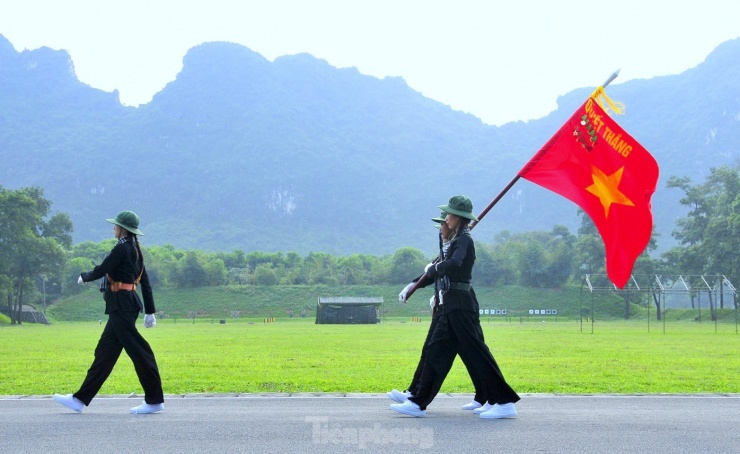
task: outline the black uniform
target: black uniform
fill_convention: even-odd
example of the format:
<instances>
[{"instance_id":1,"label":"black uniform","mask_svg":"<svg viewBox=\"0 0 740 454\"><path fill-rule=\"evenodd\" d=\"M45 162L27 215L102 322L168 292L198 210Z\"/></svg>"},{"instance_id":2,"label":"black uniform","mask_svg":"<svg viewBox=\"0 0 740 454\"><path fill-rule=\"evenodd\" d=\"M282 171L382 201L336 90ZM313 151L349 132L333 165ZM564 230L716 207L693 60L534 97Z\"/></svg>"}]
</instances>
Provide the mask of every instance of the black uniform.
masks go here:
<instances>
[{"instance_id":1,"label":"black uniform","mask_svg":"<svg viewBox=\"0 0 740 454\"><path fill-rule=\"evenodd\" d=\"M414 396L418 395L421 379L426 362L428 346L431 342L439 317L443 313L440 309L439 293L441 290L441 278L434 279L428 278L419 286L423 288L434 282L434 293L435 305L433 309L432 320L422 348L420 359L412 379L411 383L407 389ZM481 385L473 379L473 372L471 372L471 367L464 359L463 362L473 382L475 390L474 400L483 404L486 400ZM484 341L483 333L479 326L476 335L479 336L481 341ZM442 253L437 261L441 261ZM418 278L413 281L418 281Z\"/></svg>"},{"instance_id":2,"label":"black uniform","mask_svg":"<svg viewBox=\"0 0 740 454\"><path fill-rule=\"evenodd\" d=\"M149 404L158 404L164 401L160 375L153 351L148 343L137 330L135 325L141 310L150 315L156 312L151 287L142 257L133 239L127 237L120 240L101 264L89 272L81 273L82 280L86 282L93 281L108 276L112 282L134 283L140 278L137 286L141 289L144 305L135 291L120 290L113 292L108 284L105 289L104 298L106 304L105 313L110 316L95 350L95 358L80 389L73 395L86 405L90 403L110 374L120 355L124 349L134 364L137 375L145 393L145 402Z\"/></svg>"},{"instance_id":3,"label":"black uniform","mask_svg":"<svg viewBox=\"0 0 740 454\"><path fill-rule=\"evenodd\" d=\"M447 290L443 290L442 304L438 307L438 318L426 350L425 362L417 392L410 400L424 410L437 394L453 363L455 356L459 354L477 388L481 387L480 394L484 395L487 402L493 404L516 403L520 398L507 383L489 349L483 340L479 317L479 306L474 291L471 286L472 270L475 259L475 249L473 239L466 233L454 239L444 260L429 268L426 273L429 278L446 278L449 282Z\"/></svg>"}]
</instances>

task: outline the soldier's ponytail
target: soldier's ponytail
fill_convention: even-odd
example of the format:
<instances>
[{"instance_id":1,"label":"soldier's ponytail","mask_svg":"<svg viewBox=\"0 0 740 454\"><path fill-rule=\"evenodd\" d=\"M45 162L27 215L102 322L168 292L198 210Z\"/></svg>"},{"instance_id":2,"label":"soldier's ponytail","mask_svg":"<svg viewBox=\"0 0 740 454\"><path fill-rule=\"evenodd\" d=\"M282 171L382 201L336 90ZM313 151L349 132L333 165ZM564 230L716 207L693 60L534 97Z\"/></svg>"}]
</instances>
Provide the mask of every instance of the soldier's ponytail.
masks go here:
<instances>
[{"instance_id":1,"label":"soldier's ponytail","mask_svg":"<svg viewBox=\"0 0 740 454\"><path fill-rule=\"evenodd\" d=\"M141 250L139 241L137 235L136 235L132 233L129 235L132 237L135 247L136 258L137 262L141 261L143 267L143 254Z\"/></svg>"}]
</instances>

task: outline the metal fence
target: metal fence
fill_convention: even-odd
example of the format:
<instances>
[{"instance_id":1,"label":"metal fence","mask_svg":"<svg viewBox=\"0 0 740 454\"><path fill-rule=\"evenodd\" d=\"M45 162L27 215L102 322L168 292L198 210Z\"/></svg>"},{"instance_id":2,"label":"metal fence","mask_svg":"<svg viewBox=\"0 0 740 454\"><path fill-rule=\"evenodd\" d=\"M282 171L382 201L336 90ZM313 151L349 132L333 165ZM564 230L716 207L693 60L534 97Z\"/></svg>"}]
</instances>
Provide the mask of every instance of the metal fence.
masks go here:
<instances>
[{"instance_id":1,"label":"metal fence","mask_svg":"<svg viewBox=\"0 0 740 454\"><path fill-rule=\"evenodd\" d=\"M632 275L623 289L618 289L605 274L588 274L583 276L580 297L582 321L581 330L583 332L583 316L588 313L586 325L590 321L592 334L596 315L594 308L594 296L612 293L624 298L627 303L632 299L646 303L647 311L647 330L651 330L651 319L659 324L665 334L667 320L671 310L679 310L684 314L688 313L695 317L693 321L700 323L708 318L714 325L716 332L720 322L728 322L728 312L738 334L738 302L736 289L725 275ZM651 318L651 308L653 313Z\"/></svg>"}]
</instances>

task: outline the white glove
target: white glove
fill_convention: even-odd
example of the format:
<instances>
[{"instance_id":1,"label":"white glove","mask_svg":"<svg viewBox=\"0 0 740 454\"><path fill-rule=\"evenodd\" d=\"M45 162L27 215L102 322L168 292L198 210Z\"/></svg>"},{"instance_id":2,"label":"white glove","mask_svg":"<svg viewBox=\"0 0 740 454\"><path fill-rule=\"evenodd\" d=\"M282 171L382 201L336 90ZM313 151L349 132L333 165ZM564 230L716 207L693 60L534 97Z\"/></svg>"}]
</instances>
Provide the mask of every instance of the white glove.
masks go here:
<instances>
[{"instance_id":1,"label":"white glove","mask_svg":"<svg viewBox=\"0 0 740 454\"><path fill-rule=\"evenodd\" d=\"M412 283L408 284L399 294L399 302L406 303L407 294L414 285L413 281Z\"/></svg>"},{"instance_id":2,"label":"white glove","mask_svg":"<svg viewBox=\"0 0 740 454\"><path fill-rule=\"evenodd\" d=\"M430 308L432 308L433 309L435 305L435 301L434 294L430 299Z\"/></svg>"},{"instance_id":3,"label":"white glove","mask_svg":"<svg viewBox=\"0 0 740 454\"><path fill-rule=\"evenodd\" d=\"M150 328L156 325L156 320L154 314L146 314L144 320L144 324L145 328Z\"/></svg>"},{"instance_id":4,"label":"white glove","mask_svg":"<svg viewBox=\"0 0 740 454\"><path fill-rule=\"evenodd\" d=\"M79 276L77 282L80 285L84 285L86 284L83 280L81 276Z\"/></svg>"},{"instance_id":5,"label":"white glove","mask_svg":"<svg viewBox=\"0 0 740 454\"><path fill-rule=\"evenodd\" d=\"M430 268L434 266L434 263L430 263L426 265L424 269L425 275L429 269Z\"/></svg>"}]
</instances>

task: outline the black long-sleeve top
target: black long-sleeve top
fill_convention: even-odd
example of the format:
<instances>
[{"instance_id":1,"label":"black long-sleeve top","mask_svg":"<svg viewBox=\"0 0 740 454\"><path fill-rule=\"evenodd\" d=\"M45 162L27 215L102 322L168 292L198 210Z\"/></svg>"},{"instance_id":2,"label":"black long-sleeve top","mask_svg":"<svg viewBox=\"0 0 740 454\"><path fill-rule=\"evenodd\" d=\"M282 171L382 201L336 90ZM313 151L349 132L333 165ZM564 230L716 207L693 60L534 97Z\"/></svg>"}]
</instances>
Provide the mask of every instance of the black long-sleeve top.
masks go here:
<instances>
[{"instance_id":1,"label":"black long-sleeve top","mask_svg":"<svg viewBox=\"0 0 740 454\"><path fill-rule=\"evenodd\" d=\"M426 273L428 279L435 280L440 277L448 276L450 283L472 284L472 271L476 256L474 242L470 234L462 234L451 242L445 258L429 268ZM470 291L451 288L444 292L444 306L446 310L462 310L478 312L479 306L474 291Z\"/></svg>"},{"instance_id":2,"label":"black long-sleeve top","mask_svg":"<svg viewBox=\"0 0 740 454\"><path fill-rule=\"evenodd\" d=\"M96 280L108 275L113 282L134 283L141 273L141 278L137 286L141 290L144 302L143 308L137 292L132 291L125 291L111 292L109 285L104 294L106 305L105 313L110 314L113 310L130 311L143 311L147 314L152 314L156 312L151 286L141 254L137 254L136 246L131 238L121 238L101 264L97 266L91 271L81 273L82 281L87 282Z\"/></svg>"},{"instance_id":3,"label":"black long-sleeve top","mask_svg":"<svg viewBox=\"0 0 740 454\"><path fill-rule=\"evenodd\" d=\"M469 234L462 234L451 242L445 258L428 269L426 273L428 277L433 278L440 276L448 276L451 282L472 283L472 269L476 258L475 251L474 242L472 238Z\"/></svg>"}]
</instances>

